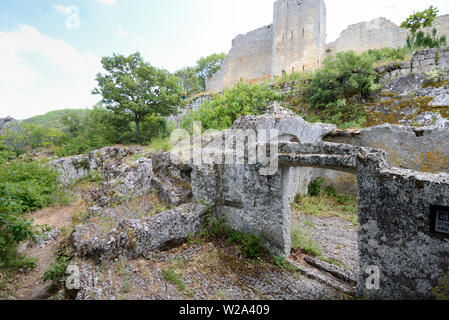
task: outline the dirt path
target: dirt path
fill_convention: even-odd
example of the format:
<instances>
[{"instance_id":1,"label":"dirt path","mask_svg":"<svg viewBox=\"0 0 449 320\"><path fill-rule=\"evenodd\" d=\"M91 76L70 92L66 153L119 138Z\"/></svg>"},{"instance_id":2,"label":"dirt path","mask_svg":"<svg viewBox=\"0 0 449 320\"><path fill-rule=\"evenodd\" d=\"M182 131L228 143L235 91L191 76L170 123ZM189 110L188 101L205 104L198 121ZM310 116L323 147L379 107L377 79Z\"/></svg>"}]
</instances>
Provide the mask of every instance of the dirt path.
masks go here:
<instances>
[{"instance_id":1,"label":"dirt path","mask_svg":"<svg viewBox=\"0 0 449 320\"><path fill-rule=\"evenodd\" d=\"M351 274L351 278L357 279L358 271L358 256L357 233L357 226L347 220L337 217L319 217L310 215L306 215L295 212L292 216L292 223L293 227L300 228L306 232L321 249L322 253L322 257L330 259L341 264L342 267Z\"/></svg>"},{"instance_id":2,"label":"dirt path","mask_svg":"<svg viewBox=\"0 0 449 320\"><path fill-rule=\"evenodd\" d=\"M43 281L43 275L51 266L54 260L55 253L64 239L61 235L55 239L51 239L39 245L28 243L22 244L18 249L29 258L36 258L36 265L34 269L23 273L17 273L10 281L9 286L14 295L8 299L27 300L41 300L50 298L47 289L49 284ZM54 229L70 231L72 220L72 215L84 209L82 202L76 200L68 206L55 206L36 211L30 214L30 218L33 219L36 225L46 225Z\"/></svg>"}]
</instances>

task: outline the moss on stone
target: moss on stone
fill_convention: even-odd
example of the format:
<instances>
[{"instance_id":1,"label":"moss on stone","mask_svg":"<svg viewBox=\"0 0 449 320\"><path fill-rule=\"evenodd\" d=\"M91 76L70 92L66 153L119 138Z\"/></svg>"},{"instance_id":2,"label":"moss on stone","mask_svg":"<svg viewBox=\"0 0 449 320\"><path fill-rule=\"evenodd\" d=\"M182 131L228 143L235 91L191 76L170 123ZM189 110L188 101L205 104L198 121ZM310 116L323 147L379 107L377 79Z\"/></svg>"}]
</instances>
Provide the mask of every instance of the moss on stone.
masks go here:
<instances>
[{"instance_id":1,"label":"moss on stone","mask_svg":"<svg viewBox=\"0 0 449 320\"><path fill-rule=\"evenodd\" d=\"M367 121L364 127L369 127L384 124L392 124L399 125L401 120L413 120L417 116L425 112L439 113L444 118L449 118L449 106L433 106L429 104L435 99L432 97L418 97L420 98L415 98L393 99L367 105L368 108L378 106L383 107L384 111L368 111ZM409 114L410 115L404 116L404 112L408 107L414 111Z\"/></svg>"},{"instance_id":2,"label":"moss on stone","mask_svg":"<svg viewBox=\"0 0 449 320\"><path fill-rule=\"evenodd\" d=\"M424 83L423 88L435 87L433 88L439 88L446 85L449 85L449 81L440 81L438 82L425 84Z\"/></svg>"}]
</instances>

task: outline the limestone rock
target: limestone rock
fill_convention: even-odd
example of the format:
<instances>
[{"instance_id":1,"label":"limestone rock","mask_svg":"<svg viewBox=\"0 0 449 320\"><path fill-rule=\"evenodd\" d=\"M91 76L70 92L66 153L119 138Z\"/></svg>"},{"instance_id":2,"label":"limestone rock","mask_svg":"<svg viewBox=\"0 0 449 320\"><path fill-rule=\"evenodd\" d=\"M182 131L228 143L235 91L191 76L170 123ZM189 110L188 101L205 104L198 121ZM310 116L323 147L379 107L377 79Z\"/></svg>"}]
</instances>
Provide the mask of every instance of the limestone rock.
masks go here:
<instances>
[{"instance_id":1,"label":"limestone rock","mask_svg":"<svg viewBox=\"0 0 449 320\"><path fill-rule=\"evenodd\" d=\"M152 252L167 249L180 244L190 236L195 235L201 232L204 220L204 215L207 210L206 206L194 203L189 203L176 208L153 217L142 219L125 220L120 223L117 229L111 231L108 235L92 233L88 226L79 226L75 228L71 236L72 242L78 255L84 257L91 257L100 262L108 260L112 260L121 255L132 258L143 257L148 257Z\"/></svg>"},{"instance_id":2,"label":"limestone rock","mask_svg":"<svg viewBox=\"0 0 449 320\"><path fill-rule=\"evenodd\" d=\"M67 186L88 177L89 173L95 170L100 174L107 179L115 178L119 175L121 171L117 169L117 163L121 164L122 159L133 152L127 149L115 147L108 147L93 151L86 155L79 155L71 157L61 158L52 161L48 164L60 172L60 180L64 186ZM116 162L113 165L112 162Z\"/></svg>"},{"instance_id":3,"label":"limestone rock","mask_svg":"<svg viewBox=\"0 0 449 320\"><path fill-rule=\"evenodd\" d=\"M187 203L191 198L192 193L190 183L192 169L190 165L173 163L170 153L163 153L161 154L150 154L149 157L153 163L153 170L154 174L153 181L153 185L159 192L160 197L173 205L177 206L183 203Z\"/></svg>"}]
</instances>

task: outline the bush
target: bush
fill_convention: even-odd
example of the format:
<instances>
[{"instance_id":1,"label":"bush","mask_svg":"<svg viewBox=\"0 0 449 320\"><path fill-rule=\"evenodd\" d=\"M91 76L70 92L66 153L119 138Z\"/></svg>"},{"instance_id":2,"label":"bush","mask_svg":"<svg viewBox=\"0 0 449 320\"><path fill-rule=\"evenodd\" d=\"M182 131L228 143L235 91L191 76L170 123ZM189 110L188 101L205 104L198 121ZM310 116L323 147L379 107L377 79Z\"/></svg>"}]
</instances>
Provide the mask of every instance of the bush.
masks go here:
<instances>
[{"instance_id":1,"label":"bush","mask_svg":"<svg viewBox=\"0 0 449 320\"><path fill-rule=\"evenodd\" d=\"M444 71L436 67L433 67L431 71L428 72L424 75L426 75L425 84L431 84L440 82L444 80L444 76L447 74Z\"/></svg>"},{"instance_id":2,"label":"bush","mask_svg":"<svg viewBox=\"0 0 449 320\"><path fill-rule=\"evenodd\" d=\"M58 251L54 261L51 267L44 273L43 278L44 281L51 281L51 284L48 290L50 294L54 294L64 287L65 283L67 277L66 270L72 259L73 255L70 249L66 247L67 248L62 248Z\"/></svg>"},{"instance_id":3,"label":"bush","mask_svg":"<svg viewBox=\"0 0 449 320\"><path fill-rule=\"evenodd\" d=\"M317 178L310 183L308 187L308 192L309 196L311 196L315 197L320 195L321 193L322 187L324 183L324 179L322 178Z\"/></svg>"},{"instance_id":4,"label":"bush","mask_svg":"<svg viewBox=\"0 0 449 320\"><path fill-rule=\"evenodd\" d=\"M403 47L405 48L393 48L373 49L369 50L361 55L362 57L367 59L375 64L389 63L394 62L402 62L407 60L411 60L412 56L415 51L413 48Z\"/></svg>"},{"instance_id":5,"label":"bush","mask_svg":"<svg viewBox=\"0 0 449 320\"><path fill-rule=\"evenodd\" d=\"M7 146L17 155L29 152L38 148L52 147L58 143L64 134L60 130L49 127L46 125L24 124L15 126L12 128L7 129L2 139Z\"/></svg>"},{"instance_id":6,"label":"bush","mask_svg":"<svg viewBox=\"0 0 449 320\"><path fill-rule=\"evenodd\" d=\"M61 193L58 180L58 174L54 171L37 163L14 162L4 165L0 169L0 258L4 263L7 258L7 252L11 246L28 239L35 239L35 227L33 227L33 221L28 220L25 214L33 210L45 207L57 201L58 197Z\"/></svg>"},{"instance_id":7,"label":"bush","mask_svg":"<svg viewBox=\"0 0 449 320\"><path fill-rule=\"evenodd\" d=\"M310 111L314 111L318 113L321 121L332 123L344 128L352 126L361 126L365 121L366 113L362 105L364 101L372 98L374 92L380 88L377 83L377 74L374 69L373 63L373 59L367 56L356 55L353 51L337 53L335 56L330 56L324 61L323 68L317 70L314 74L309 82L305 84L303 92L304 102L308 103Z\"/></svg>"},{"instance_id":8,"label":"bush","mask_svg":"<svg viewBox=\"0 0 449 320\"><path fill-rule=\"evenodd\" d=\"M324 109L336 101L345 99L350 102L357 102L361 99L366 99L370 98L373 92L379 88L375 84L377 75L374 69L372 61L365 57L357 55L351 51L338 53L334 56L327 57L324 62L323 68L317 70L313 76L309 84L305 85L304 95L308 103L310 103L312 109Z\"/></svg>"},{"instance_id":9,"label":"bush","mask_svg":"<svg viewBox=\"0 0 449 320\"><path fill-rule=\"evenodd\" d=\"M211 100L206 102L200 107L198 111L191 111L186 117L181 126L185 129L190 129L193 121L200 121L204 130L212 129L223 130L231 127L236 119L246 115L258 115L264 113L268 104L272 101L279 100L280 97L273 92L268 85L249 84L245 83L240 83L230 89L226 89L223 94L217 95Z\"/></svg>"},{"instance_id":10,"label":"bush","mask_svg":"<svg viewBox=\"0 0 449 320\"><path fill-rule=\"evenodd\" d=\"M260 235L248 234L244 234L240 232L233 230L225 225L223 221L217 218L208 217L206 220L206 224L204 229L202 235L207 238L224 238L228 243L233 244L237 244L243 256L249 258L257 258L262 256L264 252L261 242L262 238Z\"/></svg>"}]
</instances>

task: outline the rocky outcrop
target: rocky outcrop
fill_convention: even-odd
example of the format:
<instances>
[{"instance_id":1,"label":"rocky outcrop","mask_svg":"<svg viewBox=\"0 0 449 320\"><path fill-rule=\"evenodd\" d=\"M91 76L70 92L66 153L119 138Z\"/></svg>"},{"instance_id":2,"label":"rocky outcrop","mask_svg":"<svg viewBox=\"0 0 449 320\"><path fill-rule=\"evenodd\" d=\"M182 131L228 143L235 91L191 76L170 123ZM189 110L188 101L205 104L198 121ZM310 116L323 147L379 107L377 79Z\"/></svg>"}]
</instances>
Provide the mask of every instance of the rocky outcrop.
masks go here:
<instances>
[{"instance_id":1,"label":"rocky outcrop","mask_svg":"<svg viewBox=\"0 0 449 320\"><path fill-rule=\"evenodd\" d=\"M49 165L53 167L60 172L60 180L64 187L86 178L91 173L95 171L107 179L114 179L122 173L120 166L122 163L123 158L134 152L130 149L114 147L107 147L102 149L93 151L86 155L81 155L57 159L50 162Z\"/></svg>"},{"instance_id":2,"label":"rocky outcrop","mask_svg":"<svg viewBox=\"0 0 449 320\"><path fill-rule=\"evenodd\" d=\"M153 178L153 185L158 191L163 200L177 206L190 200L192 195L190 183L192 169L190 165L173 163L170 153L163 153L161 154L152 154L148 155L153 164L154 177Z\"/></svg>"},{"instance_id":3,"label":"rocky outcrop","mask_svg":"<svg viewBox=\"0 0 449 320\"><path fill-rule=\"evenodd\" d=\"M8 128L12 128L19 123L18 121L10 117L5 117L7 118L0 118L0 135L4 134L5 132Z\"/></svg>"},{"instance_id":4,"label":"rocky outcrop","mask_svg":"<svg viewBox=\"0 0 449 320\"><path fill-rule=\"evenodd\" d=\"M112 172L118 169L121 173L114 179L101 182L100 186L92 188L89 192L89 200L97 205L97 207L105 207L112 203L116 203L125 200L139 197L149 193L151 191L153 178L152 160L143 158L138 160L130 165L123 164Z\"/></svg>"},{"instance_id":5,"label":"rocky outcrop","mask_svg":"<svg viewBox=\"0 0 449 320\"><path fill-rule=\"evenodd\" d=\"M180 206L174 209L146 219L137 219L125 220L120 223L118 227L107 234L100 234L93 232L88 225L76 227L71 236L72 242L78 254L83 257L90 257L94 258L99 262L108 260L112 260L120 256L124 256L132 258L143 257L150 257L154 252L171 248L182 243L190 236L198 235L201 232L207 207L196 203L188 203Z\"/></svg>"}]
</instances>

